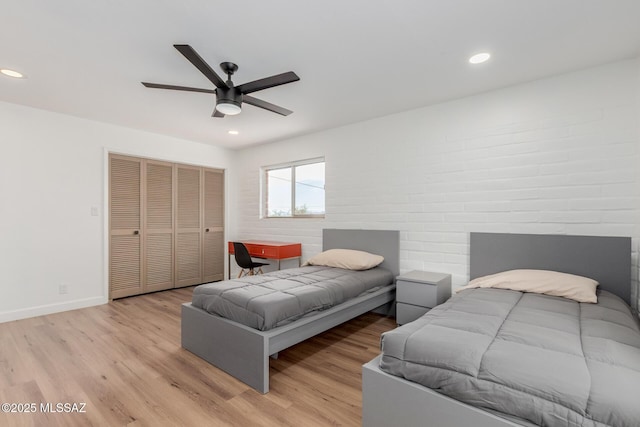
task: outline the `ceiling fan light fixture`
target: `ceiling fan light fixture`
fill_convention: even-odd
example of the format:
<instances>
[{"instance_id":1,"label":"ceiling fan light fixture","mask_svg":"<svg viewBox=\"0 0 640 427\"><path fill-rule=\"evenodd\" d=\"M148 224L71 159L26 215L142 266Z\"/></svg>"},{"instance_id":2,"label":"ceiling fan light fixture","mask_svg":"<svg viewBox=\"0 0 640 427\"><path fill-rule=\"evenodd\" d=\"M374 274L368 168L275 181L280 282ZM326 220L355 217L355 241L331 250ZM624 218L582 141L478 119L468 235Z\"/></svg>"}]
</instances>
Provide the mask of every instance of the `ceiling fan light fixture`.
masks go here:
<instances>
[{"instance_id":1,"label":"ceiling fan light fixture","mask_svg":"<svg viewBox=\"0 0 640 427\"><path fill-rule=\"evenodd\" d=\"M229 101L222 101L216 104L216 110L225 115L236 115L240 113L242 108L238 105Z\"/></svg>"},{"instance_id":2,"label":"ceiling fan light fixture","mask_svg":"<svg viewBox=\"0 0 640 427\"><path fill-rule=\"evenodd\" d=\"M226 88L216 88L216 111L225 115L236 115L240 113L243 99L242 94L234 87L233 86Z\"/></svg>"}]
</instances>

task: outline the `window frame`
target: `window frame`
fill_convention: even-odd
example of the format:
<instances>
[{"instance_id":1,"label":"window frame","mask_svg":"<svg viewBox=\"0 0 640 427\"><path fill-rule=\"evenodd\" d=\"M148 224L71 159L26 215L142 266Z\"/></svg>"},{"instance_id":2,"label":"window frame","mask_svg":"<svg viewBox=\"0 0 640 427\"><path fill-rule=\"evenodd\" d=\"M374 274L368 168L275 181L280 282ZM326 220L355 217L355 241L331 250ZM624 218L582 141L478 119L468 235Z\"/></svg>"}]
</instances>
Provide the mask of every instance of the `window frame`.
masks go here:
<instances>
[{"instance_id":1,"label":"window frame","mask_svg":"<svg viewBox=\"0 0 640 427\"><path fill-rule=\"evenodd\" d=\"M324 157L314 158L289 162L266 166L261 167L262 189L261 211L262 210L261 218L266 219L281 219L304 218L324 218L326 214L326 169L325 170L325 183L324 181L325 200L324 213L320 214L296 214L296 180L295 171L296 167L301 166L320 163L324 163L326 168L326 162ZM281 169L291 169L291 215L287 216L270 216L268 203L269 199L269 189L268 176L269 172Z\"/></svg>"}]
</instances>

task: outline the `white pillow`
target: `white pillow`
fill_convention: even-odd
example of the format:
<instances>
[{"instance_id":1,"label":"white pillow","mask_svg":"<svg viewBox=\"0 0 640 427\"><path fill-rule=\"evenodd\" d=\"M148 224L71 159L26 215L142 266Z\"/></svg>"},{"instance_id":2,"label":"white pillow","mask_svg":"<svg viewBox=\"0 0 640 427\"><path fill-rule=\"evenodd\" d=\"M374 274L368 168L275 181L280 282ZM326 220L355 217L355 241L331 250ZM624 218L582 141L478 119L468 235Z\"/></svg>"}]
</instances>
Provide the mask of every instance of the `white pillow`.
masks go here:
<instances>
[{"instance_id":1,"label":"white pillow","mask_svg":"<svg viewBox=\"0 0 640 427\"><path fill-rule=\"evenodd\" d=\"M366 252L362 251L346 249L330 249L312 257L304 265L328 266L352 270L366 270L377 266L384 261L384 257Z\"/></svg>"},{"instance_id":2,"label":"white pillow","mask_svg":"<svg viewBox=\"0 0 640 427\"><path fill-rule=\"evenodd\" d=\"M580 302L597 303L596 289L599 283L593 279L561 272L542 270L519 269L507 271L474 279L460 290L475 288L495 288L537 293L567 298Z\"/></svg>"}]
</instances>

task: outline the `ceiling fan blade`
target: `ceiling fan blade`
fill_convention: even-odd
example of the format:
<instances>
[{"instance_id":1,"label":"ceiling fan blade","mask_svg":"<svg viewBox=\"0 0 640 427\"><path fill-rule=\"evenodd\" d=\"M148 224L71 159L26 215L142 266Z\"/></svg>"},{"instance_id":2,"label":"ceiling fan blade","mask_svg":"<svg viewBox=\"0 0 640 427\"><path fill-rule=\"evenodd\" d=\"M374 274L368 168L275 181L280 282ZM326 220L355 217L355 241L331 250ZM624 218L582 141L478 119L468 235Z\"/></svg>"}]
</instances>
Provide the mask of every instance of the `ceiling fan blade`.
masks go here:
<instances>
[{"instance_id":1,"label":"ceiling fan blade","mask_svg":"<svg viewBox=\"0 0 640 427\"><path fill-rule=\"evenodd\" d=\"M281 115L286 116L291 115L292 111L284 108L265 101L248 95L243 95L243 102L269 111L274 112Z\"/></svg>"},{"instance_id":2,"label":"ceiling fan blade","mask_svg":"<svg viewBox=\"0 0 640 427\"><path fill-rule=\"evenodd\" d=\"M168 89L173 90L186 91L206 93L216 93L216 91L211 89L204 89L188 87L170 85L150 83L146 82L140 82L146 87L151 88Z\"/></svg>"},{"instance_id":3,"label":"ceiling fan blade","mask_svg":"<svg viewBox=\"0 0 640 427\"><path fill-rule=\"evenodd\" d=\"M225 117L225 114L224 114L220 112L216 109L214 107L214 112L212 113L212 117L221 118Z\"/></svg>"},{"instance_id":4,"label":"ceiling fan blade","mask_svg":"<svg viewBox=\"0 0 640 427\"><path fill-rule=\"evenodd\" d=\"M246 83L243 84L236 87L238 89L244 94L250 93L261 90L293 82L300 80L300 78L292 71L288 72L261 79Z\"/></svg>"},{"instance_id":5,"label":"ceiling fan blade","mask_svg":"<svg viewBox=\"0 0 640 427\"><path fill-rule=\"evenodd\" d=\"M190 45L179 45L177 44L173 46L213 83L216 87L221 88L228 88L228 86L199 55Z\"/></svg>"}]
</instances>

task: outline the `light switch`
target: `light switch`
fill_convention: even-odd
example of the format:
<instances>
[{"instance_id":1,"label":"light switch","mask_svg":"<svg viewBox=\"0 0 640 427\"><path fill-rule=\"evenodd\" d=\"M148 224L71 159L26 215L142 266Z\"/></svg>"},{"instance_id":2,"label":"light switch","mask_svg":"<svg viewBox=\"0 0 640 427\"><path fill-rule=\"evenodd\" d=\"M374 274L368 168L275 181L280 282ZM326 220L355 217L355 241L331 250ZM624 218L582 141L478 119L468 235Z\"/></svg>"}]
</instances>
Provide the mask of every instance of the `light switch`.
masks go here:
<instances>
[{"instance_id":1,"label":"light switch","mask_svg":"<svg viewBox=\"0 0 640 427\"><path fill-rule=\"evenodd\" d=\"M91 215L93 216L97 216L99 215L99 211L97 206L92 206L91 209Z\"/></svg>"}]
</instances>

